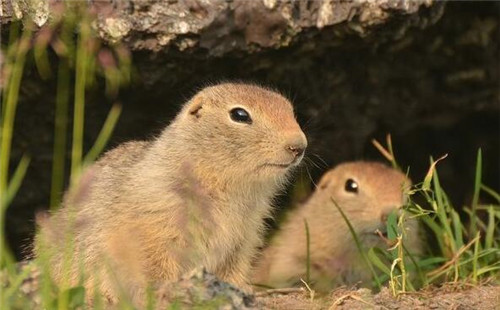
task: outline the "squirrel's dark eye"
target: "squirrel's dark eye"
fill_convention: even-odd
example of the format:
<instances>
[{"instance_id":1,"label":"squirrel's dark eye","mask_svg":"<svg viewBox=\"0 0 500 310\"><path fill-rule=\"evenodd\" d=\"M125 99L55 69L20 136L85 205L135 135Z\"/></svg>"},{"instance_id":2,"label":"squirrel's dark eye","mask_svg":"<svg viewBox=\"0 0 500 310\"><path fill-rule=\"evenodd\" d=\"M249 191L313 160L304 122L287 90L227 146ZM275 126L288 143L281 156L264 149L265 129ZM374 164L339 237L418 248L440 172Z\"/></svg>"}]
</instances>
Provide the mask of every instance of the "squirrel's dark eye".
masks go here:
<instances>
[{"instance_id":1,"label":"squirrel's dark eye","mask_svg":"<svg viewBox=\"0 0 500 310\"><path fill-rule=\"evenodd\" d=\"M231 119L236 122L251 124L252 122L252 120L248 112L242 108L235 108L230 111L230 113Z\"/></svg>"},{"instance_id":2,"label":"squirrel's dark eye","mask_svg":"<svg viewBox=\"0 0 500 310\"><path fill-rule=\"evenodd\" d=\"M352 179L348 179L345 184L345 191L353 193L358 193L358 187L359 187L357 183L353 180Z\"/></svg>"}]
</instances>

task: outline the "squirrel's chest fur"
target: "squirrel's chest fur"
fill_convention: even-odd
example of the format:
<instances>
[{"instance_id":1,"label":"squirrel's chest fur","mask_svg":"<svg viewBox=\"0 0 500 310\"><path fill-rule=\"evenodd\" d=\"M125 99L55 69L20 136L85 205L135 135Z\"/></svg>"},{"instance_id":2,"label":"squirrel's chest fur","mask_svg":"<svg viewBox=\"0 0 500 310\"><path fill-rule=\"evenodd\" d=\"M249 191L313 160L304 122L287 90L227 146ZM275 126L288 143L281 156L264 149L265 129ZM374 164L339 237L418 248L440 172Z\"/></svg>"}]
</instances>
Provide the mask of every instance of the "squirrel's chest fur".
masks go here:
<instances>
[{"instance_id":1,"label":"squirrel's chest fur","mask_svg":"<svg viewBox=\"0 0 500 310\"><path fill-rule=\"evenodd\" d=\"M130 143L121 147L120 168L116 163L115 152L108 153L104 161L100 162L94 182L89 204L82 206L83 213L93 213L93 226L98 227L94 232L102 235L105 240L107 235L115 236L111 242L113 249L126 242L130 244L130 252L139 252L143 259L146 270L163 278L174 276L169 272L161 272L162 269L176 270L180 273L188 271L188 269L202 265L210 271L215 272L237 260L239 256L251 256L260 242L263 228L263 220L270 212L273 189L251 188L247 187L234 192L212 190L199 181L189 168L184 167L177 173L169 175L170 179L165 179L166 175L161 173L161 169L140 169L140 166L132 167L122 164L125 159L133 157L140 162L144 159L144 145ZM175 253L177 268L170 268L171 253ZM125 250L119 249L120 254ZM117 175L116 170L122 172Z\"/></svg>"},{"instance_id":2,"label":"squirrel's chest fur","mask_svg":"<svg viewBox=\"0 0 500 310\"><path fill-rule=\"evenodd\" d=\"M251 200L237 199L233 199L231 203L227 202L222 202L204 219L210 222L206 225L197 225L198 233L203 241L199 243L197 248L202 256L203 265L211 272L224 269L242 256L252 256L256 247L260 245L260 239L264 227L263 218L266 217L271 207L270 202L270 197L255 197Z\"/></svg>"}]
</instances>

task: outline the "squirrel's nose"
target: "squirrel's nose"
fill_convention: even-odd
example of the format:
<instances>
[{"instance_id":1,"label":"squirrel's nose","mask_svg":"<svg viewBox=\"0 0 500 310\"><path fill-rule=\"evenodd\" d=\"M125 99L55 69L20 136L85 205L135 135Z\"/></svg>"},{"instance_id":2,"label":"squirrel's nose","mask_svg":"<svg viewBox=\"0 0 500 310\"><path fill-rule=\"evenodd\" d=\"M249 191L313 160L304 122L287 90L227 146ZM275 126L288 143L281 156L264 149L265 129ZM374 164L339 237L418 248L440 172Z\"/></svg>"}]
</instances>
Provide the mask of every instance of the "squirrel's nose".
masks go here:
<instances>
[{"instance_id":1,"label":"squirrel's nose","mask_svg":"<svg viewBox=\"0 0 500 310\"><path fill-rule=\"evenodd\" d=\"M382 213L380 217L381 222L385 225L391 213L395 213L397 217L398 216L401 215L401 209L395 206L390 206L392 207L388 207L387 210Z\"/></svg>"},{"instance_id":2,"label":"squirrel's nose","mask_svg":"<svg viewBox=\"0 0 500 310\"><path fill-rule=\"evenodd\" d=\"M381 222L384 224L386 224L389 216L389 213L383 213L381 216Z\"/></svg>"},{"instance_id":3,"label":"squirrel's nose","mask_svg":"<svg viewBox=\"0 0 500 310\"><path fill-rule=\"evenodd\" d=\"M294 137L294 138L290 139L286 145L285 149L297 158L303 155L304 152L307 146L307 141L304 134L301 131L301 134Z\"/></svg>"},{"instance_id":4,"label":"squirrel's nose","mask_svg":"<svg viewBox=\"0 0 500 310\"><path fill-rule=\"evenodd\" d=\"M289 145L288 147L287 145L287 150L292 153L295 157L299 157L303 154L305 149L303 147L295 145Z\"/></svg>"}]
</instances>

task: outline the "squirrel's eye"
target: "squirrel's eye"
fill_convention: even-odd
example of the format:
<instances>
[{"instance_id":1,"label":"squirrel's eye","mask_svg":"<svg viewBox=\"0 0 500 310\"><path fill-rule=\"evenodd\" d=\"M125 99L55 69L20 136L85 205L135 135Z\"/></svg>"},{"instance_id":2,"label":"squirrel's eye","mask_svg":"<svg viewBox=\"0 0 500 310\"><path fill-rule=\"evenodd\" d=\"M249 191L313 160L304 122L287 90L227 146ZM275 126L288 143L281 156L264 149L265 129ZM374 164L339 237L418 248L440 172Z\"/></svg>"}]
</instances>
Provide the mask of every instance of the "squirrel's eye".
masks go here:
<instances>
[{"instance_id":1,"label":"squirrel's eye","mask_svg":"<svg viewBox=\"0 0 500 310\"><path fill-rule=\"evenodd\" d=\"M353 180L352 179L348 179L345 184L345 191L353 193L358 193L358 187L359 187L357 183Z\"/></svg>"},{"instance_id":2,"label":"squirrel's eye","mask_svg":"<svg viewBox=\"0 0 500 310\"><path fill-rule=\"evenodd\" d=\"M236 122L251 124L252 122L252 120L249 114L245 109L241 108L235 108L230 111L230 113L231 119Z\"/></svg>"}]
</instances>

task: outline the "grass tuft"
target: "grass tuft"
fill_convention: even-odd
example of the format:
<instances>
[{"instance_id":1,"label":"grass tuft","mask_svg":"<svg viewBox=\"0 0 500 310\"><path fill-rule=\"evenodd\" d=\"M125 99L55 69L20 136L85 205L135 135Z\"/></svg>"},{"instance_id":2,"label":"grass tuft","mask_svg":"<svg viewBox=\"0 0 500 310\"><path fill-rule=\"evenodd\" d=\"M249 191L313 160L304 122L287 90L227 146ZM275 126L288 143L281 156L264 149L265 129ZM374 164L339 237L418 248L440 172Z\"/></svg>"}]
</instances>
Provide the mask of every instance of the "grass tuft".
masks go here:
<instances>
[{"instance_id":1,"label":"grass tuft","mask_svg":"<svg viewBox=\"0 0 500 310\"><path fill-rule=\"evenodd\" d=\"M441 185L437 169L437 164L446 158L446 155L435 161L431 159L429 169L423 181L417 184L409 191L411 201L403 209L408 212L401 213L396 225L394 218L388 220L388 239L396 241L395 246L389 249L390 255L383 249L373 248L368 250L368 257L377 269L382 272L385 277L389 276L389 285L395 295L427 285L454 282L470 282L474 284L493 279L498 285L500 281L500 236L496 230L500 217L500 194L481 183L482 165L482 152L478 149L475 171L474 193L471 206L464 208L465 216L460 216L457 210L453 207L449 198ZM417 219L430 233L429 240L436 240L436 249L429 251L417 259L405 249L405 222L404 217L408 214ZM485 206L480 203L482 194L486 194L496 200L495 204ZM383 149L382 154L394 161L392 147L388 150ZM425 203L421 205L416 202L422 197ZM390 267L384 262L384 258L391 261ZM377 141L377 148L383 148Z\"/></svg>"}]
</instances>

